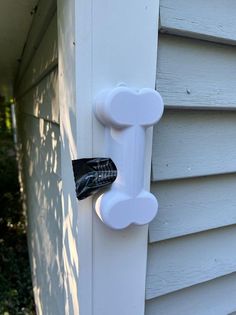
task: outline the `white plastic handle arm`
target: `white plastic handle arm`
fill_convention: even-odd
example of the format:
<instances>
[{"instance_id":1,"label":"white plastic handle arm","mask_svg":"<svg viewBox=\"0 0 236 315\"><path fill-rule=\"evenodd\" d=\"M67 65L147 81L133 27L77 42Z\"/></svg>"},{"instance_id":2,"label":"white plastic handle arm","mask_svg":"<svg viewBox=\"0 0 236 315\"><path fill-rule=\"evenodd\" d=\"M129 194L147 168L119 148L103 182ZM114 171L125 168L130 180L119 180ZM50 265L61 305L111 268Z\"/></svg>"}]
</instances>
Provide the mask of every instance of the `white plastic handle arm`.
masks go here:
<instances>
[{"instance_id":1,"label":"white plastic handle arm","mask_svg":"<svg viewBox=\"0 0 236 315\"><path fill-rule=\"evenodd\" d=\"M158 203L154 195L144 189L144 173L146 128L155 124L162 116L164 107L162 99L159 93L153 89L145 88L138 91L122 86L109 90L105 90L100 93L95 101L95 113L97 118L106 128L106 146L108 157L112 158L117 167L118 175L110 190L102 194L97 200L95 205L95 209L99 217L105 224L114 229L121 229L133 224L141 225L149 223L156 215L158 208Z\"/></svg>"}]
</instances>

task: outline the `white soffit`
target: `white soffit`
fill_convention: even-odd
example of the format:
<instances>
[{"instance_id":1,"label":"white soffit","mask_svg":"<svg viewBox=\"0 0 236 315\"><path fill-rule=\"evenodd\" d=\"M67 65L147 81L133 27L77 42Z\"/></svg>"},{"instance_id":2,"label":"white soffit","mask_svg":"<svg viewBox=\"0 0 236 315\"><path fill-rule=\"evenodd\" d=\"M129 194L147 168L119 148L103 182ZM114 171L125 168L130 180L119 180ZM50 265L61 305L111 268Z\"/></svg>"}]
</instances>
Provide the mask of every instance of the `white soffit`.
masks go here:
<instances>
[{"instance_id":1,"label":"white soffit","mask_svg":"<svg viewBox=\"0 0 236 315\"><path fill-rule=\"evenodd\" d=\"M12 91L15 78L24 46L31 24L32 19L34 14L34 9L38 1L39 0L0 0L0 95L3 95L9 99L12 95Z\"/></svg>"}]
</instances>

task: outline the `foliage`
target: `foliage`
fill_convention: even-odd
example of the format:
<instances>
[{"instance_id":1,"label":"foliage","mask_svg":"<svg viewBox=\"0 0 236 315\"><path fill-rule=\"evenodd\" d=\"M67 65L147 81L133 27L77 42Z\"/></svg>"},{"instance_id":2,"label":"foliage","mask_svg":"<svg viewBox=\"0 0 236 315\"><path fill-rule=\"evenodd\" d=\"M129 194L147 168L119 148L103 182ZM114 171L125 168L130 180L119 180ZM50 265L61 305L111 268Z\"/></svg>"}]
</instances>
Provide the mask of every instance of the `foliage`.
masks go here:
<instances>
[{"instance_id":1,"label":"foliage","mask_svg":"<svg viewBox=\"0 0 236 315\"><path fill-rule=\"evenodd\" d=\"M27 243L25 221L21 203L16 160L10 122L9 106L0 110L0 210L0 298L0 315L30 315L35 314L34 308L31 279L27 247ZM3 102L0 102L0 107L3 107Z\"/></svg>"}]
</instances>

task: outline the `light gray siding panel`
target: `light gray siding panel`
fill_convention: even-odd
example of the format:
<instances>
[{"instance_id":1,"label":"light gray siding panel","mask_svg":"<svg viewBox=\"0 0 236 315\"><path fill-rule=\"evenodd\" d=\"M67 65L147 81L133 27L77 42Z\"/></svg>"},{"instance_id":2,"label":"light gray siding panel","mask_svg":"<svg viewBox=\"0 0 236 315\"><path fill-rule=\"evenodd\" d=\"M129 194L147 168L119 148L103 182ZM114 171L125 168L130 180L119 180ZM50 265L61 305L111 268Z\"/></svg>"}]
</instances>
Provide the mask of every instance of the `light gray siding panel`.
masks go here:
<instances>
[{"instance_id":1,"label":"light gray siding panel","mask_svg":"<svg viewBox=\"0 0 236 315\"><path fill-rule=\"evenodd\" d=\"M147 271L146 294L146 298L149 299L198 284L222 276L229 274L236 271L236 226L230 226L230 227L213 230L179 238L154 243L149 245Z\"/></svg>"},{"instance_id":2,"label":"light gray siding panel","mask_svg":"<svg viewBox=\"0 0 236 315\"><path fill-rule=\"evenodd\" d=\"M18 86L19 82L22 78L24 74L26 69L30 62L33 56L41 41L43 36L47 29L56 11L57 1L55 0L40 0L37 6L36 12L33 21L24 49L22 58L19 71L17 76L16 85Z\"/></svg>"},{"instance_id":3,"label":"light gray siding panel","mask_svg":"<svg viewBox=\"0 0 236 315\"><path fill-rule=\"evenodd\" d=\"M172 238L197 232L229 225L236 223L236 174L205 177L190 179L179 180L159 182L153 183L151 190L158 199L159 205L159 211L155 219L149 224L149 241L152 242Z\"/></svg>"},{"instance_id":4,"label":"light gray siding panel","mask_svg":"<svg viewBox=\"0 0 236 315\"><path fill-rule=\"evenodd\" d=\"M37 217L41 215L41 210L44 211L52 212L58 209L58 213L59 215L61 210L60 189L60 175L61 171L60 158L60 147L59 126L52 123L23 114L19 114L19 124L21 123L22 154L23 160L23 171L27 190L26 192L29 212L33 211ZM37 211L33 210L37 207Z\"/></svg>"},{"instance_id":5,"label":"light gray siding panel","mask_svg":"<svg viewBox=\"0 0 236 315\"><path fill-rule=\"evenodd\" d=\"M20 107L22 112L32 115L36 117L42 118L59 124L59 114L58 91L58 73L57 69L54 70L42 80L40 81L38 85L33 88L20 99Z\"/></svg>"},{"instance_id":6,"label":"light gray siding panel","mask_svg":"<svg viewBox=\"0 0 236 315\"><path fill-rule=\"evenodd\" d=\"M157 61L157 89L163 97L165 108L164 116L154 129L153 139L152 180L151 190L159 202L159 213L149 226L149 241L146 284L146 315L227 315L236 313L236 193L236 76L236 36L234 31L236 24L233 12L236 8L236 3L232 0L226 2L205 0L195 1L173 0L160 0L160 31Z\"/></svg>"},{"instance_id":7,"label":"light gray siding panel","mask_svg":"<svg viewBox=\"0 0 236 315\"><path fill-rule=\"evenodd\" d=\"M236 171L236 112L202 111L187 111L167 110L159 123L154 129L153 149L152 170L152 180L158 180L193 177L234 172Z\"/></svg>"},{"instance_id":8,"label":"light gray siding panel","mask_svg":"<svg viewBox=\"0 0 236 315\"><path fill-rule=\"evenodd\" d=\"M236 42L236 21L234 13L236 10L236 2L233 0L221 1L223 0L192 0L188 1L182 0L160 0L160 31L175 34L199 38L226 43L235 44Z\"/></svg>"},{"instance_id":9,"label":"light gray siding panel","mask_svg":"<svg viewBox=\"0 0 236 315\"><path fill-rule=\"evenodd\" d=\"M37 303L37 307L39 314L61 314L64 306L63 296L62 243L62 217L61 198L60 159L60 137L59 126L50 122L26 114L18 113L18 128L21 146L21 158L24 187L25 202L26 202L28 222L28 242L31 261L31 269L33 278L34 292Z\"/></svg>"},{"instance_id":10,"label":"light gray siding panel","mask_svg":"<svg viewBox=\"0 0 236 315\"><path fill-rule=\"evenodd\" d=\"M157 68L157 89L161 94L164 100L165 105L171 107L204 108L213 108L211 109L223 108L228 109L236 107L236 92L235 88L236 82L236 47L233 47L196 40L167 35L161 35L159 38L158 61Z\"/></svg>"},{"instance_id":11,"label":"light gray siding panel","mask_svg":"<svg viewBox=\"0 0 236 315\"><path fill-rule=\"evenodd\" d=\"M23 79L21 79L17 88L17 95L18 99L21 96L33 86L39 83L40 80L45 76L56 66L58 61L57 42L57 15L55 14L48 28L43 37L41 42L32 59L24 75Z\"/></svg>"},{"instance_id":12,"label":"light gray siding panel","mask_svg":"<svg viewBox=\"0 0 236 315\"><path fill-rule=\"evenodd\" d=\"M57 28L56 1L47 1L41 0L29 37L30 42L27 42L16 87L17 126L19 142L19 159L24 201L27 210L28 224L28 242L35 301L36 301L37 314L64 314L65 307L63 278L64 270L62 253L63 249L62 243L63 239L62 223L61 186L61 153L58 96L57 45Z\"/></svg>"},{"instance_id":13,"label":"light gray siding panel","mask_svg":"<svg viewBox=\"0 0 236 315\"><path fill-rule=\"evenodd\" d=\"M36 173L45 171L44 177L47 172L48 176L55 174L60 178L61 174L60 155L60 131L58 125L40 118L40 120L30 115L22 113L20 116L20 120L24 128L24 143L23 152L32 162L28 161L26 165L28 167L25 169L31 169L31 165L35 168L35 172L40 178L41 174ZM29 151L32 146L32 152Z\"/></svg>"},{"instance_id":14,"label":"light gray siding panel","mask_svg":"<svg viewBox=\"0 0 236 315\"><path fill-rule=\"evenodd\" d=\"M166 295L146 302L146 308L145 315L227 315L236 310L236 275L234 272L233 274L226 276L201 284Z\"/></svg>"}]
</instances>

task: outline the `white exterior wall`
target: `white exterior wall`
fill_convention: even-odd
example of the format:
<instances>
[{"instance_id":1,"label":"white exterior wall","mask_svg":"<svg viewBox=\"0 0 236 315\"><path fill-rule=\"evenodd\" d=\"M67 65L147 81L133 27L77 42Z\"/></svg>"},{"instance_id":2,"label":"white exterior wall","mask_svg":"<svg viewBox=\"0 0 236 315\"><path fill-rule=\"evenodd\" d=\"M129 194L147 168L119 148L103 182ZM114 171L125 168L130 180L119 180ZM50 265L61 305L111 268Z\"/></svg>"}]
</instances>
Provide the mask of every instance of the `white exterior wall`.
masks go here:
<instances>
[{"instance_id":1,"label":"white exterior wall","mask_svg":"<svg viewBox=\"0 0 236 315\"><path fill-rule=\"evenodd\" d=\"M29 229L29 242L34 289L38 314L123 315L143 315L146 294L146 315L221 315L228 315L236 310L235 289L235 240L236 207L235 188L236 153L234 143L236 138L235 119L235 62L234 33L229 31L235 20L230 18L235 4L230 0L230 10L220 1L212 7L212 2L182 1L162 0L160 8L160 32L159 41L159 49L157 54L158 1L92 1L59 0L57 18L55 1L41 0L27 43L17 81L18 130L20 135L22 177L26 205L28 209ZM164 99L166 110L163 118L158 126L154 128L152 174L152 191L158 198L160 206L159 214L149 227L149 246L147 242L148 227L131 227L123 231L113 231L103 225L93 210L93 202L91 198L78 202L75 196L71 159L104 155L104 129L94 118L92 108L93 99L101 89L112 87L121 82L136 88L157 86ZM151 153L152 130L148 130L148 159ZM146 188L150 182L150 166L146 164ZM59 41L57 49L57 20ZM57 67L59 49L59 70Z\"/></svg>"},{"instance_id":2,"label":"white exterior wall","mask_svg":"<svg viewBox=\"0 0 236 315\"><path fill-rule=\"evenodd\" d=\"M157 88L163 97L166 108L164 116L158 126L154 129L152 175L152 192L159 197L159 213L149 228L149 240L146 289L146 315L183 315L187 314L206 315L226 315L236 311L235 286L236 262L235 252L236 212L235 184L236 180L236 144L235 83L236 58L235 35L236 24L234 18L235 2L209 1L160 0L160 28L157 73Z\"/></svg>"},{"instance_id":3,"label":"white exterior wall","mask_svg":"<svg viewBox=\"0 0 236 315\"><path fill-rule=\"evenodd\" d=\"M57 18L54 1L41 0L29 35L17 81L16 86L21 172L26 206L28 210L28 234L34 290L38 314L131 315L144 314L147 243L148 226L132 227L123 231L114 231L107 228L98 218L94 211L92 197L80 202L76 199L71 160L84 157L103 156L104 129L94 118L92 107L93 100L100 89L115 87L118 83L123 82L132 87L142 88L146 87L155 88L157 44L158 1L109 1L96 2L90 1L58 0ZM145 178L147 188L150 182L150 164L152 129L147 133L148 149ZM57 45L57 24L58 20L58 48Z\"/></svg>"},{"instance_id":4,"label":"white exterior wall","mask_svg":"<svg viewBox=\"0 0 236 315\"><path fill-rule=\"evenodd\" d=\"M31 28L25 48L21 65L18 75L15 92L16 92L17 125L19 144L19 153L21 172L21 177L25 206L27 210L28 226L28 243L33 283L33 287L37 313L38 315L55 314L64 314L64 298L62 252L62 217L61 194L61 172L59 115L58 94L57 45L57 18L55 1L41 0Z\"/></svg>"}]
</instances>

